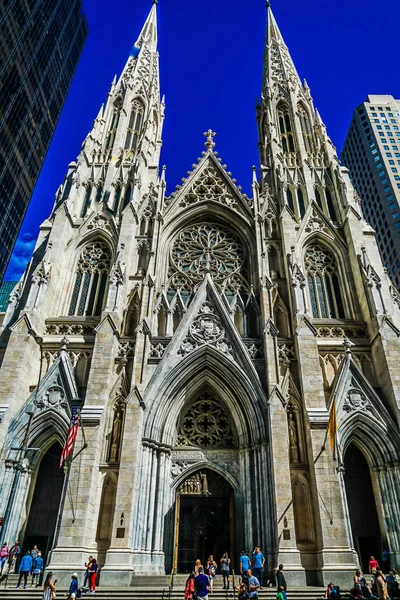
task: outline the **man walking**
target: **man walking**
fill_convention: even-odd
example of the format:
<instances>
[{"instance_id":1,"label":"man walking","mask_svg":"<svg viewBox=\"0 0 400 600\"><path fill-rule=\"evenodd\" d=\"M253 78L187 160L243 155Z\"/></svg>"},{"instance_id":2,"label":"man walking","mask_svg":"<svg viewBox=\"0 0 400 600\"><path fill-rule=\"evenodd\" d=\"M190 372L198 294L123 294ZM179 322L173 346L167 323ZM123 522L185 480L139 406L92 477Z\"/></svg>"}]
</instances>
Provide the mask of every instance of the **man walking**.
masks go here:
<instances>
[{"instance_id":1,"label":"man walking","mask_svg":"<svg viewBox=\"0 0 400 600\"><path fill-rule=\"evenodd\" d=\"M285 578L283 572L283 564L279 564L279 567L276 573L277 589L279 593L281 586L286 593L287 590L287 586Z\"/></svg>"},{"instance_id":2,"label":"man walking","mask_svg":"<svg viewBox=\"0 0 400 600\"><path fill-rule=\"evenodd\" d=\"M258 545L255 549L252 556L252 571L254 575L258 580L260 589L262 589L262 578L265 559L261 551L261 549Z\"/></svg>"},{"instance_id":3,"label":"man walking","mask_svg":"<svg viewBox=\"0 0 400 600\"><path fill-rule=\"evenodd\" d=\"M240 573L242 580L242 581L247 580L247 571L249 570L250 566L250 558L246 555L245 551L241 551L240 558Z\"/></svg>"},{"instance_id":4,"label":"man walking","mask_svg":"<svg viewBox=\"0 0 400 600\"><path fill-rule=\"evenodd\" d=\"M20 564L19 573L19 577L17 589L19 589L23 577L24 579L24 589L28 588L27 587L28 574L32 571L33 560L30 554L28 550L23 557Z\"/></svg>"},{"instance_id":5,"label":"man walking","mask_svg":"<svg viewBox=\"0 0 400 600\"><path fill-rule=\"evenodd\" d=\"M249 596L251 600L258 600L258 590L260 587L260 583L257 577L254 576L251 569L248 569L247 573L248 577L248 582Z\"/></svg>"},{"instance_id":6,"label":"man walking","mask_svg":"<svg viewBox=\"0 0 400 600\"><path fill-rule=\"evenodd\" d=\"M203 566L198 568L198 574L195 578L195 588L197 592L197 597L204 600L208 600L208 594L210 585L210 581L208 576L204 574Z\"/></svg>"}]
</instances>

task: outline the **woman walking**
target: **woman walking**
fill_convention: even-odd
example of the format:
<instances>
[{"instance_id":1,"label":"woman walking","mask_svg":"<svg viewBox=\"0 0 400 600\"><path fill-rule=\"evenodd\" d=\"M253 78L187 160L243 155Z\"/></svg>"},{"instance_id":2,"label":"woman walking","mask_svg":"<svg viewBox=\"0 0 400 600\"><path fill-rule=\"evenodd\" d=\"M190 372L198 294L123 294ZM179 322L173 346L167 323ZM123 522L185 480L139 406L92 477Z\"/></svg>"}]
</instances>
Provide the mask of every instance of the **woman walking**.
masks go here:
<instances>
[{"instance_id":1,"label":"woman walking","mask_svg":"<svg viewBox=\"0 0 400 600\"><path fill-rule=\"evenodd\" d=\"M210 581L210 593L213 593L213 582L216 575L217 567L217 565L212 554L208 558L206 565L206 573L209 577Z\"/></svg>"},{"instance_id":2,"label":"woman walking","mask_svg":"<svg viewBox=\"0 0 400 600\"><path fill-rule=\"evenodd\" d=\"M193 598L194 593L195 589L195 576L196 576L194 572L191 572L186 582L185 589L184 600L192 600Z\"/></svg>"},{"instance_id":3,"label":"woman walking","mask_svg":"<svg viewBox=\"0 0 400 600\"><path fill-rule=\"evenodd\" d=\"M9 549L7 543L8 542L4 542L1 547L0 552L0 576L1 576L3 571L4 565L7 561L7 560L9 553Z\"/></svg>"},{"instance_id":4,"label":"woman walking","mask_svg":"<svg viewBox=\"0 0 400 600\"><path fill-rule=\"evenodd\" d=\"M230 574L230 559L227 552L225 552L222 557L220 561L221 568L221 573L223 577L223 589L229 590L230 582L229 576Z\"/></svg>"},{"instance_id":5,"label":"woman walking","mask_svg":"<svg viewBox=\"0 0 400 600\"><path fill-rule=\"evenodd\" d=\"M56 597L56 587L57 579L55 579L53 583L52 577L53 579L53 573L49 572L47 575L43 589L43 591L42 600L54 600L52 599Z\"/></svg>"}]
</instances>

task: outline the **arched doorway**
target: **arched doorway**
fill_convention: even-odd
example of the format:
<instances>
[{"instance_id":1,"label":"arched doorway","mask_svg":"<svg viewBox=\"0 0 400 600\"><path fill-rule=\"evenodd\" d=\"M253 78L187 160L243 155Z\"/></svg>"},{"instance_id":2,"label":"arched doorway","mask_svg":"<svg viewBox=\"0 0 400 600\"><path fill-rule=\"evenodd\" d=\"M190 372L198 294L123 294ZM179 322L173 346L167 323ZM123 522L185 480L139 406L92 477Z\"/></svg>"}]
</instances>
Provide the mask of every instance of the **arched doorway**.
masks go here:
<instances>
[{"instance_id":1,"label":"arched doorway","mask_svg":"<svg viewBox=\"0 0 400 600\"><path fill-rule=\"evenodd\" d=\"M348 507L350 518L354 544L359 556L360 562L365 573L368 573L368 567L369 557L372 555L379 559L380 555L381 539L381 534L369 467L367 462L362 452L352 443L346 451L344 460L345 472L344 476Z\"/></svg>"},{"instance_id":2,"label":"arched doorway","mask_svg":"<svg viewBox=\"0 0 400 600\"><path fill-rule=\"evenodd\" d=\"M60 444L56 442L49 449L41 460L37 476L24 538L24 549L31 549L35 543L42 552L45 561L52 546L56 527L64 480L64 470L59 466L62 449Z\"/></svg>"},{"instance_id":3,"label":"arched doorway","mask_svg":"<svg viewBox=\"0 0 400 600\"><path fill-rule=\"evenodd\" d=\"M217 562L225 551L229 551L231 558L235 557L234 542L234 505L233 490L229 483L220 475L209 469L204 469L191 475L180 484L177 490L176 501L176 524L175 571L182 573L188 573L193 570L196 559L200 559L203 565L211 553Z\"/></svg>"}]
</instances>

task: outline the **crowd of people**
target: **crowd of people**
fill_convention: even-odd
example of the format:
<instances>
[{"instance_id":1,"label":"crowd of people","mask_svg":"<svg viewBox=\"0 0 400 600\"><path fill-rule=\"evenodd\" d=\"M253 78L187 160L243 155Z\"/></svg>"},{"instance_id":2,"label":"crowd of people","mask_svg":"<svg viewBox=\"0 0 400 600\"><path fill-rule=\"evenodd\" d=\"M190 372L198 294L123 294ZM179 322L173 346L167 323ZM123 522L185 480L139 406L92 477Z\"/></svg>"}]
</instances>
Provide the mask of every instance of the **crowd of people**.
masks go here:
<instances>
[{"instance_id":1,"label":"crowd of people","mask_svg":"<svg viewBox=\"0 0 400 600\"><path fill-rule=\"evenodd\" d=\"M18 570L19 576L17 588L20 588L22 580L24 589L28 587L28 578L31 577L31 587L38 587L41 583L42 576L44 568L44 561L41 552L35 544L32 550L26 551L20 562ZM9 549L7 542L3 542L0 551L0 580L16 572L17 562L21 553L21 549L17 539Z\"/></svg>"},{"instance_id":2,"label":"crowd of people","mask_svg":"<svg viewBox=\"0 0 400 600\"><path fill-rule=\"evenodd\" d=\"M231 574L231 560L227 552L222 555L218 566L213 556L209 555L205 568L200 559L196 560L193 572L189 576L186 582L184 600L191 600L198 598L204 600L208 600L208 596L214 592L214 580L218 570L222 576L223 580L223 590L230 590ZM239 585L236 589L239 600L257 600L259 590L263 589L263 571L265 562L265 558L259 546L257 546L250 558L243 550L240 555L240 581ZM276 574L277 588L277 600L287 600L286 591L286 581L283 572L283 565L281 564Z\"/></svg>"},{"instance_id":3,"label":"crowd of people","mask_svg":"<svg viewBox=\"0 0 400 600\"><path fill-rule=\"evenodd\" d=\"M369 561L369 580L358 568L353 578L353 586L350 592L350 598L356 600L390 600L391 597L398 597L399 591L399 585L397 581L397 573L394 569L386 575L373 555ZM332 582L328 586L326 591L325 598L332 600L341 600L341 595L340 588ZM382 562L387 573L389 569L388 559L385 559L386 555L382 550Z\"/></svg>"}]
</instances>

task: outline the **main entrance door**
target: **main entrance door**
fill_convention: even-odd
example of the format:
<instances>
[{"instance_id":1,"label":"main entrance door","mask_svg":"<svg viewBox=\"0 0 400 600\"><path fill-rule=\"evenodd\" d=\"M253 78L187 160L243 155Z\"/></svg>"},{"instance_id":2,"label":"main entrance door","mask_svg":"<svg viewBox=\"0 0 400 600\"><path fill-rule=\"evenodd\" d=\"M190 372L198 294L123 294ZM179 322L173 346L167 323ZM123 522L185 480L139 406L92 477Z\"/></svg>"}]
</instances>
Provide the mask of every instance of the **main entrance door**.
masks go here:
<instances>
[{"instance_id":1,"label":"main entrance door","mask_svg":"<svg viewBox=\"0 0 400 600\"><path fill-rule=\"evenodd\" d=\"M364 573L368 572L369 557L372 555L380 562L380 546L381 548L380 530L377 512L369 467L361 451L352 443L346 452L344 461L345 467L345 473L344 477L350 518L354 542Z\"/></svg>"},{"instance_id":2,"label":"main entrance door","mask_svg":"<svg viewBox=\"0 0 400 600\"><path fill-rule=\"evenodd\" d=\"M24 550L30 550L36 543L41 551L45 560L52 547L63 486L64 476L64 470L59 465L62 449L59 443L55 443L47 452L42 459L40 465L30 509L29 516L24 539Z\"/></svg>"},{"instance_id":3,"label":"main entrance door","mask_svg":"<svg viewBox=\"0 0 400 600\"><path fill-rule=\"evenodd\" d=\"M203 471L193 474L179 486L177 494L177 525L176 530L177 542L175 554L175 567L179 573L188 573L192 571L196 560L201 559L203 566L211 553L218 564L223 552L229 552L231 557L234 558L233 537L233 525L234 521L233 508L233 490L224 478L209 469L204 469Z\"/></svg>"}]
</instances>

